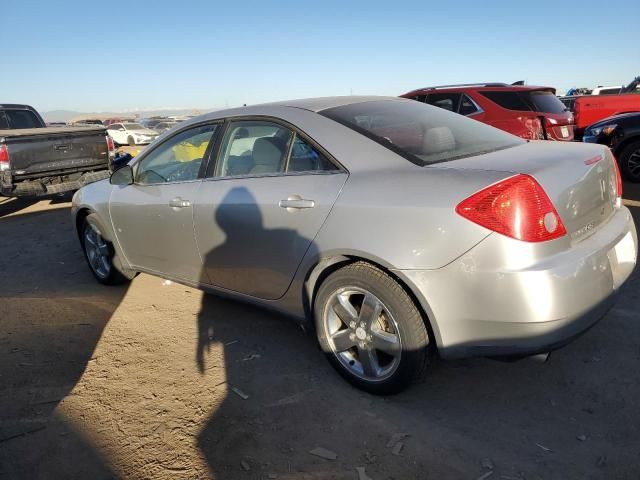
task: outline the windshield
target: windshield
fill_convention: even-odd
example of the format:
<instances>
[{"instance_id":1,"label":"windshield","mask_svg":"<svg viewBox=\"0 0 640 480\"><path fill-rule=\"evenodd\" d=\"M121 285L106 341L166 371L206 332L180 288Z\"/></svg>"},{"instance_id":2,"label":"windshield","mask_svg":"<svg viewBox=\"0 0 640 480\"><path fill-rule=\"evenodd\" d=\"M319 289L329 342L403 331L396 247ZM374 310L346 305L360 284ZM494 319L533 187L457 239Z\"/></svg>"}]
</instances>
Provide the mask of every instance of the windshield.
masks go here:
<instances>
[{"instance_id":1,"label":"windshield","mask_svg":"<svg viewBox=\"0 0 640 480\"><path fill-rule=\"evenodd\" d=\"M145 126L144 128L142 125L135 123L126 123L128 124L123 124L126 130L145 130Z\"/></svg>"},{"instance_id":2,"label":"windshield","mask_svg":"<svg viewBox=\"0 0 640 480\"><path fill-rule=\"evenodd\" d=\"M532 91L530 92L523 92L523 95L528 95L534 111L546 113L562 113L567 111L567 107L552 93L548 91Z\"/></svg>"},{"instance_id":3,"label":"windshield","mask_svg":"<svg viewBox=\"0 0 640 480\"><path fill-rule=\"evenodd\" d=\"M512 135L471 119L414 100L381 100L354 104L324 110L319 113L359 132L420 166L481 154L519 145L525 142Z\"/></svg>"}]
</instances>

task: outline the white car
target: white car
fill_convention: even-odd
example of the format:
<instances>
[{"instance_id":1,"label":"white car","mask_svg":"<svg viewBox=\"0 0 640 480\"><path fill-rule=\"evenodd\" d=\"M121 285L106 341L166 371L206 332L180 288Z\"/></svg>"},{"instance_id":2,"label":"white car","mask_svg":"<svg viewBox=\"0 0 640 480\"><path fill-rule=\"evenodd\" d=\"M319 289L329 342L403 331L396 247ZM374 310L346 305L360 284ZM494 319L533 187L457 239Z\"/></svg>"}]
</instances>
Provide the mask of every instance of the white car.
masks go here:
<instances>
[{"instance_id":1,"label":"white car","mask_svg":"<svg viewBox=\"0 0 640 480\"><path fill-rule=\"evenodd\" d=\"M124 145L127 144L131 146L138 145L143 145L151 143L159 134L154 130L149 129L137 123L113 123L106 128L109 135L116 144Z\"/></svg>"},{"instance_id":2,"label":"white car","mask_svg":"<svg viewBox=\"0 0 640 480\"><path fill-rule=\"evenodd\" d=\"M592 95L600 95L619 94L624 86L609 86L607 87L599 86L592 90L591 96Z\"/></svg>"}]
</instances>

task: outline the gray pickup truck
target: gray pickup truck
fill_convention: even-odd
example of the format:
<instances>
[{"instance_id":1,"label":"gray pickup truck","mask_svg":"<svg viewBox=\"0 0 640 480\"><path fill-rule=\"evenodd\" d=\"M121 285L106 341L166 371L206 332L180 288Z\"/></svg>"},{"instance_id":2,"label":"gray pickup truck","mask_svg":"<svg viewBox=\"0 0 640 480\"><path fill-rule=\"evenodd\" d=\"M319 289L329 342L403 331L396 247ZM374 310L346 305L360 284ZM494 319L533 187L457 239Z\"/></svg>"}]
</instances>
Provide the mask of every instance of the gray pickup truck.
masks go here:
<instances>
[{"instance_id":1,"label":"gray pickup truck","mask_svg":"<svg viewBox=\"0 0 640 480\"><path fill-rule=\"evenodd\" d=\"M48 128L38 112L28 105L0 104L0 194L4 196L34 196L58 193L79 189L83 185L108 177L110 161L113 151L113 143L102 126L74 127L58 127Z\"/></svg>"}]
</instances>

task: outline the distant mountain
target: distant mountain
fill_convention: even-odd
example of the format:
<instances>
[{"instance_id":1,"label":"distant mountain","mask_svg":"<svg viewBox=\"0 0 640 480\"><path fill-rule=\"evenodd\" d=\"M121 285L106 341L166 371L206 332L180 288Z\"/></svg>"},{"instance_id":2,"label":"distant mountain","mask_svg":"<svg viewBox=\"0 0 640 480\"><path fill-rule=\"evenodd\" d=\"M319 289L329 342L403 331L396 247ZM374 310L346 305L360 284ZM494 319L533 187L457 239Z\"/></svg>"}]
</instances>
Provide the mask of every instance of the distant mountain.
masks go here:
<instances>
[{"instance_id":1,"label":"distant mountain","mask_svg":"<svg viewBox=\"0 0 640 480\"><path fill-rule=\"evenodd\" d=\"M170 116L197 115L209 112L215 110L215 108L206 108L204 109L194 108L188 109L169 109L125 111L121 112L82 112L67 110L56 110L40 112L46 122L66 122L77 117L89 117L93 115L97 117L129 117L133 116L137 118L144 118L154 116Z\"/></svg>"},{"instance_id":2,"label":"distant mountain","mask_svg":"<svg viewBox=\"0 0 640 480\"><path fill-rule=\"evenodd\" d=\"M51 111L45 112L40 112L44 119L48 122L65 122L72 118L77 116L82 115L82 112L73 111L69 110L55 110Z\"/></svg>"}]
</instances>

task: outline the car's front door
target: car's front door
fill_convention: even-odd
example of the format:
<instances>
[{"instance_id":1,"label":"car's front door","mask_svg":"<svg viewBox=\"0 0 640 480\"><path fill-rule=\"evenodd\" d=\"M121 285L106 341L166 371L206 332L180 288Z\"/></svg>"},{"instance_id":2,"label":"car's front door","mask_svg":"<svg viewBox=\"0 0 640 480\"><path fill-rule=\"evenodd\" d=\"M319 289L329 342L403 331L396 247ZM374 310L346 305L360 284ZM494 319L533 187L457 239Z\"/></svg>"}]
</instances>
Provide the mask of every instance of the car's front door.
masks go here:
<instances>
[{"instance_id":1,"label":"car's front door","mask_svg":"<svg viewBox=\"0 0 640 480\"><path fill-rule=\"evenodd\" d=\"M332 162L322 150L303 135L277 123L265 121L233 121L227 126L212 177L204 180L198 192L194 213L196 239L209 281L214 286L264 299L278 299L286 292L301 261L308 249L313 248L313 240L334 204L347 177L347 173Z\"/></svg>"},{"instance_id":2,"label":"car's front door","mask_svg":"<svg viewBox=\"0 0 640 480\"><path fill-rule=\"evenodd\" d=\"M201 181L201 165L215 134L217 124L208 124L181 130L148 153L134 165L135 182L131 185L118 187L113 190L110 200L110 212L118 242L121 246L129 263L135 268L191 282L198 282L202 264L195 242L193 226L193 206Z\"/></svg>"}]
</instances>

